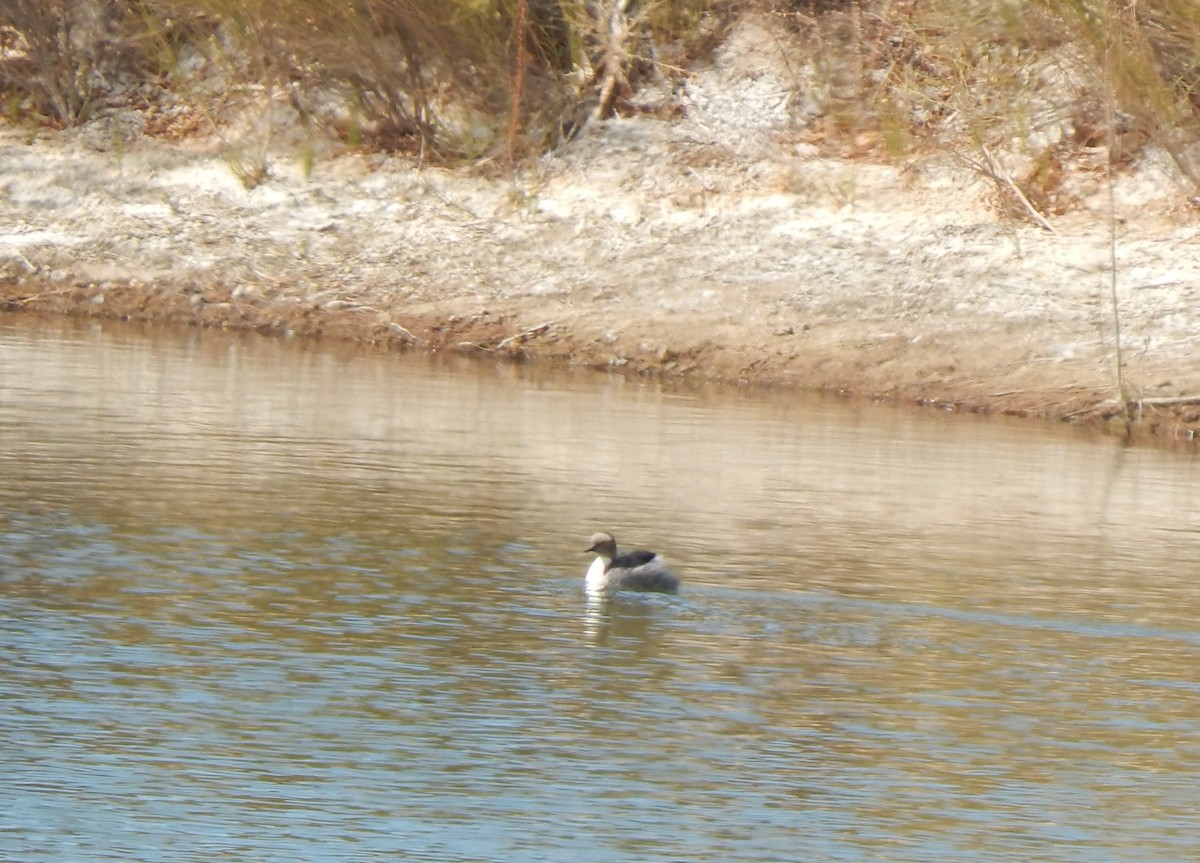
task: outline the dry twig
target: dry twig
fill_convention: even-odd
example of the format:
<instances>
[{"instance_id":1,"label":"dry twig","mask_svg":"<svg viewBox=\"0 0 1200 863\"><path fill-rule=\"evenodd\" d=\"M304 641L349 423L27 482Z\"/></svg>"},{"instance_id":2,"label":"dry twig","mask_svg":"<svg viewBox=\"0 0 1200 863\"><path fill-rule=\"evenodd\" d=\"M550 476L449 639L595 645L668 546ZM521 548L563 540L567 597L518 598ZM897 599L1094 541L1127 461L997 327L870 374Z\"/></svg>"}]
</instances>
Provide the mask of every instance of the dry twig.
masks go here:
<instances>
[{"instance_id":1,"label":"dry twig","mask_svg":"<svg viewBox=\"0 0 1200 863\"><path fill-rule=\"evenodd\" d=\"M550 321L524 330L512 336L507 337L499 342L493 350L500 350L515 342L522 343L533 337L541 335L550 330L554 323Z\"/></svg>"},{"instance_id":2,"label":"dry twig","mask_svg":"<svg viewBox=\"0 0 1200 863\"><path fill-rule=\"evenodd\" d=\"M1007 186L1020 202L1035 222L1041 227L1051 233L1055 233L1054 228L1032 204L1009 174L1001 168L986 145L981 145L981 150L987 162L987 169L989 174L994 181L1002 183Z\"/></svg>"}]
</instances>

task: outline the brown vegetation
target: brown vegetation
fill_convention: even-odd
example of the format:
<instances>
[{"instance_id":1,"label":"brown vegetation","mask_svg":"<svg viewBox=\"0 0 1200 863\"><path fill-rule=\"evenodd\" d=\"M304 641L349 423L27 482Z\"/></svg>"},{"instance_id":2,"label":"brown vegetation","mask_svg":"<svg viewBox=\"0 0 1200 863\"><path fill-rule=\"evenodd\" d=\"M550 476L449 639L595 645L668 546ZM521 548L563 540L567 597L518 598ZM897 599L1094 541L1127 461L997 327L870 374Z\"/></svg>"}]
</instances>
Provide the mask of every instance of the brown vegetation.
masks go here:
<instances>
[{"instance_id":1,"label":"brown vegetation","mask_svg":"<svg viewBox=\"0 0 1200 863\"><path fill-rule=\"evenodd\" d=\"M601 117L614 110L616 92L627 91L652 37L659 42L695 40L706 27L701 0L656 0L635 11L628 0L594 3L581 0L370 0L360 3L330 3L319 0L4 0L0 5L0 33L4 40L0 77L9 117L69 127L126 102L142 86L159 87L199 107L219 123L238 97L288 105L303 126L315 124L351 145L459 157L491 154L504 139L498 133L515 117L524 148L553 146L587 117L588 102L604 101ZM616 22L623 38L614 44Z\"/></svg>"},{"instance_id":2,"label":"brown vegetation","mask_svg":"<svg viewBox=\"0 0 1200 863\"><path fill-rule=\"evenodd\" d=\"M1 0L0 5L0 82L9 118L72 126L129 101L156 101L155 87L199 108L217 125L238 102L287 105L300 125L334 134L347 144L454 157L495 155L502 148L537 151L556 144L590 119L633 108L629 98L647 77L678 76L719 39L729 20L751 9L777 17L803 37L793 59L797 98L809 114L808 137L844 154L897 153L964 140L1008 209L1049 215L1071 205L1060 192L1066 167L1100 146L1120 164L1133 160L1146 140L1160 144L1176 158L1182 171L1200 186L1192 148L1200 134L1200 0L967 0L640 0L370 0L360 3L328 3L321 0ZM1011 174L1000 175L981 152L1018 156Z\"/></svg>"},{"instance_id":3,"label":"brown vegetation","mask_svg":"<svg viewBox=\"0 0 1200 863\"><path fill-rule=\"evenodd\" d=\"M657 153L685 179L658 183L643 167L642 186L662 189L670 207L701 225L742 190L785 194L802 203L828 194L848 207L858 195L854 188L819 189L824 180L796 162L796 153L845 159L860 165L902 164L936 153L988 184L991 212L1003 224L1025 223L1050 235L1067 214L1096 212L1095 198L1154 152L1168 153L1181 177L1200 190L1196 161L1200 126L1200 0L1035 0L362 0L0 0L0 89L9 123L35 139L45 128L78 129L103 140L92 148L119 154L145 135L177 140L208 136L247 190L271 180L275 154L303 152L306 171L330 153L405 154L419 164L467 164L486 176L533 177L532 183L512 182L510 210L533 205L539 192L535 156L587 135L587 127L613 114L687 119L689 82L704 74L738 25L752 44L738 55L773 58L767 71L745 62L722 123L754 127L767 97L786 122L769 126L770 146L788 154L753 182L741 150L718 137L668 144ZM997 409L1051 416L1112 416L1136 400L1118 367L1111 405L1093 382L1073 392L1081 410L1037 397L1009 400L1005 392L1073 384L1034 375L998 389L984 370L938 359L929 327L899 326L881 336L874 324L852 332L841 310L828 320L818 318L825 286L798 277L775 286L769 314L788 319L756 322L805 344L786 350L734 343L742 330L645 351L635 339L616 358L640 372L675 374L709 363L720 369L710 377L840 388L839 380L852 375L861 394L906 398L961 409ZM66 250L5 265L5 305L33 309L85 308L106 315L316 334L514 355L562 356L587 365L615 365L607 333L577 339L560 329L506 310L490 316L467 314L453 304L405 311L404 324L369 300L338 309L297 296L269 302L229 282L192 290L185 275L167 290L111 278L85 260L72 274ZM880 248L880 259L913 268L891 287L919 293L942 283L943 253ZM1034 351L1004 328L988 348L1012 364L1074 360L1076 348ZM884 298L882 281L852 300L877 317L897 308L914 320L924 296ZM1109 210L1112 331L1098 341L1120 344L1116 208ZM572 244L580 233L565 221L531 242ZM662 286L650 284L640 302L643 315L666 308ZM513 216L495 243L500 255L514 254L511 244L520 216ZM853 362L823 364L813 351L859 351ZM754 87L759 71L776 81L784 68L785 86L766 95ZM965 381L950 396L931 395L930 379ZM1194 419L1186 405L1171 415L1190 437ZM599 144L583 151L594 168L611 155ZM596 302L605 290L579 291L562 302ZM335 270L353 262L341 248L324 265ZM186 209L165 197L171 216L189 225ZM959 315L962 301L918 312ZM777 260L801 260L780 241ZM1167 365L1151 363L1157 381L1167 381ZM257 273L249 250L241 273ZM836 339L817 325L837 321ZM630 266L615 279L646 275ZM633 209L660 206L642 197ZM372 251L364 261L394 260Z\"/></svg>"}]
</instances>

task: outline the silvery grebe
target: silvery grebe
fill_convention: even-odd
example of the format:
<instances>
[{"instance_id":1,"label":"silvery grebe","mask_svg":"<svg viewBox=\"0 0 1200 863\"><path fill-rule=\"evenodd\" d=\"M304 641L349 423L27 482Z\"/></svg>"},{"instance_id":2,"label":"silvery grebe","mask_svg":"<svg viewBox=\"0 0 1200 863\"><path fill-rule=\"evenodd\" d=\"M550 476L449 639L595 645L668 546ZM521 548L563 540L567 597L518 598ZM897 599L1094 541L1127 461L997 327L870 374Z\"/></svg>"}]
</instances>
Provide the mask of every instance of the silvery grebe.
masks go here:
<instances>
[{"instance_id":1,"label":"silvery grebe","mask_svg":"<svg viewBox=\"0 0 1200 863\"><path fill-rule=\"evenodd\" d=\"M592 594L608 593L620 590L675 592L679 586L679 579L653 551L638 550L618 555L616 541L610 533L598 532L591 537L591 545L586 551L597 555L586 573L585 584L587 591Z\"/></svg>"}]
</instances>

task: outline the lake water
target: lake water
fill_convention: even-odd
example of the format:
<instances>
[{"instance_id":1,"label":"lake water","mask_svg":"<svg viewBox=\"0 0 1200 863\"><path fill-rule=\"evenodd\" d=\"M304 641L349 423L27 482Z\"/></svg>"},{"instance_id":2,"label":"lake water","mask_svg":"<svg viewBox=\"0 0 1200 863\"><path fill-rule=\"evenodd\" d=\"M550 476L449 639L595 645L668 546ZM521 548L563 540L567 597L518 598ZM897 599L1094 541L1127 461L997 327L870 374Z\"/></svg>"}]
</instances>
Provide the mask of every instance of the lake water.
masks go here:
<instances>
[{"instance_id":1,"label":"lake water","mask_svg":"<svg viewBox=\"0 0 1200 863\"><path fill-rule=\"evenodd\" d=\"M671 390L636 382L258 338L4 317L0 327L0 860L11 861L929 861L1177 861L1200 858L1200 479L1195 458L1085 439L1063 430L772 394ZM594 605L581 592L589 535L598 528L666 554L685 580L679 596L636 595Z\"/></svg>"}]
</instances>

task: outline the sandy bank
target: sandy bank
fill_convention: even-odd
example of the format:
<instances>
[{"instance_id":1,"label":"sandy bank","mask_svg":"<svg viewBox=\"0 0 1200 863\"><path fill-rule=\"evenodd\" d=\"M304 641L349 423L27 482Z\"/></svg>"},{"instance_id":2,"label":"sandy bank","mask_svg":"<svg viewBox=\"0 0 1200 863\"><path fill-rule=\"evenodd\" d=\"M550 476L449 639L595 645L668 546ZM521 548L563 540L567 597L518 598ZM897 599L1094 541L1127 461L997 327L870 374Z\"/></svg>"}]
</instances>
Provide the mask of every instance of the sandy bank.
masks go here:
<instances>
[{"instance_id":1,"label":"sandy bank","mask_svg":"<svg viewBox=\"0 0 1200 863\"><path fill-rule=\"evenodd\" d=\"M60 312L344 337L424 350L459 350L657 375L827 390L950 408L1112 425L1115 372L1109 204L1102 182L1050 231L998 215L988 183L947 156L926 156L895 164L823 158L793 135L786 111L774 109L784 86L762 68L750 76L734 60L692 77L682 120L614 120L516 176L422 167L399 157L338 155L321 159L306 177L299 158L272 154L265 182L246 190L230 168L227 145L207 140L173 145L138 137L117 145L107 125L66 133L0 129L0 307L39 312ZM1138 399L1200 395L1200 222L1165 159L1150 158L1116 185L1117 292L1129 383ZM1200 427L1200 403L1143 408L1141 432L1148 437L1188 441Z\"/></svg>"}]
</instances>

